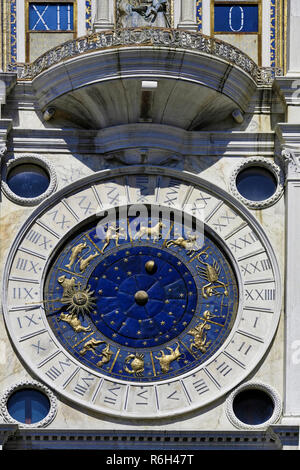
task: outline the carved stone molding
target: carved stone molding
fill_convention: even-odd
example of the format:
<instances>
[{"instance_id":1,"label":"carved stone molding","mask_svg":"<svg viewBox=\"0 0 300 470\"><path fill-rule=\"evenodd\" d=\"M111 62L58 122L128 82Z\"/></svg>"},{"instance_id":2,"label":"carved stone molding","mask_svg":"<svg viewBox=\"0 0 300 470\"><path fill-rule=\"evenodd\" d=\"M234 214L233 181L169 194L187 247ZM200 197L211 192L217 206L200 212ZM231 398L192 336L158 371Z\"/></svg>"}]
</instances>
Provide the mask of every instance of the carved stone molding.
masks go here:
<instances>
[{"instance_id":1,"label":"carved stone molding","mask_svg":"<svg viewBox=\"0 0 300 470\"><path fill-rule=\"evenodd\" d=\"M57 411L57 400L55 396L48 387L34 380L25 380L18 382L7 388L1 397L0 402L0 411L6 423L18 424L20 428L38 428L45 427L52 422L56 415ZM19 390L26 389L26 388L35 389L43 393L48 397L50 405L50 410L46 417L40 421L30 424L21 423L12 418L8 411L7 407L7 403L9 399L12 394Z\"/></svg>"},{"instance_id":2,"label":"carved stone molding","mask_svg":"<svg viewBox=\"0 0 300 470\"><path fill-rule=\"evenodd\" d=\"M282 411L282 402L281 398L279 394L274 388L267 384L257 381L245 383L237 388L231 393L227 399L226 404L226 414L229 420L236 428L241 429L256 430L254 429L266 428L271 425L277 422L281 415ZM272 415L268 420L260 424L256 425L250 425L243 422L239 420L234 412L233 408L233 404L234 400L239 393L250 389L256 390L260 390L264 392L269 395L273 402L274 408Z\"/></svg>"},{"instance_id":3,"label":"carved stone molding","mask_svg":"<svg viewBox=\"0 0 300 470\"><path fill-rule=\"evenodd\" d=\"M233 195L250 209L263 209L272 205L282 196L284 188L284 175L280 167L274 163L274 162L267 158L258 156L254 157L251 157L241 161L235 168L231 175L230 180L230 189ZM236 180L239 173L250 166L264 167L272 173L277 183L277 188L274 194L270 197L262 201L252 201L247 199L241 195L237 188L236 184Z\"/></svg>"},{"instance_id":4,"label":"carved stone molding","mask_svg":"<svg viewBox=\"0 0 300 470\"><path fill-rule=\"evenodd\" d=\"M11 66L10 69L16 71L19 80L31 80L50 67L56 64L83 54L91 53L109 48L115 48L123 46L130 47L149 46L187 49L188 50L203 53L225 61L240 68L250 76L258 85L271 86L275 75L282 75L281 69L267 68L260 68L252 59L239 49L230 44L216 38L206 36L199 32L189 32L184 30L164 28L144 27L140 27L98 32L91 35L68 41L46 52L31 64L19 64Z\"/></svg>"}]
</instances>

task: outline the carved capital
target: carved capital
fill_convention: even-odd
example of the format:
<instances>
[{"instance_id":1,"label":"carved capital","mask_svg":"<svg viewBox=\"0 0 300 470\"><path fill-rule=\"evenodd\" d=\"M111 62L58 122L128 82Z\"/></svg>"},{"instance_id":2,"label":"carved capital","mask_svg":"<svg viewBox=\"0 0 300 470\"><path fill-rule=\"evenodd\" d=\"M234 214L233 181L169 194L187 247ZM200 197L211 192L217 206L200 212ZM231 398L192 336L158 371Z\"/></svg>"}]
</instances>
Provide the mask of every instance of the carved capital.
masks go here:
<instances>
[{"instance_id":1,"label":"carved capital","mask_svg":"<svg viewBox=\"0 0 300 470\"><path fill-rule=\"evenodd\" d=\"M286 148L282 150L281 155L285 168L286 178L300 179L300 165L299 156L297 156L295 150L287 148Z\"/></svg>"}]
</instances>

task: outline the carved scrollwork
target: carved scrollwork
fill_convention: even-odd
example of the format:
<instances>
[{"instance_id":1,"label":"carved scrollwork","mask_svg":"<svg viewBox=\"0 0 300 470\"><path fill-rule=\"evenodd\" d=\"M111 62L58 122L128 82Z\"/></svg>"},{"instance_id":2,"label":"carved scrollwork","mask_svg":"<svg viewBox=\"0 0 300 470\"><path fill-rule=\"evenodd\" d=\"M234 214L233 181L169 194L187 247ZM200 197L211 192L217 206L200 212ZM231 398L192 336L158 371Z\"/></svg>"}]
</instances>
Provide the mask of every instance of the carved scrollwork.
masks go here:
<instances>
[{"instance_id":1,"label":"carved scrollwork","mask_svg":"<svg viewBox=\"0 0 300 470\"><path fill-rule=\"evenodd\" d=\"M216 38L206 36L199 32L192 32L176 29L156 27L129 28L98 32L87 36L68 41L48 51L30 64L18 64L10 66L8 70L17 72L18 79L25 80L31 80L50 67L58 63L77 56L102 49L122 46L135 47L140 45L161 46L186 49L208 54L227 61L232 64L237 66L253 78L257 84L270 85L273 81L276 75L282 75L282 70L278 68L267 67L261 68L247 55L239 49L234 46Z\"/></svg>"}]
</instances>

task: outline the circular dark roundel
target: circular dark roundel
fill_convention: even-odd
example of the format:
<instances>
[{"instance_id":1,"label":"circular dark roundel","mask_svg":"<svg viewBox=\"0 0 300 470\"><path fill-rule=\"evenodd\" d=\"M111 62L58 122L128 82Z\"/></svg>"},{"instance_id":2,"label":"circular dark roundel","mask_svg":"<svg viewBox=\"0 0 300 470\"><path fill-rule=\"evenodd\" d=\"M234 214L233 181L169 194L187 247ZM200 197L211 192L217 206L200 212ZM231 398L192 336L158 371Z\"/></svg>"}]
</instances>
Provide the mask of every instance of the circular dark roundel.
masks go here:
<instances>
[{"instance_id":1,"label":"circular dark roundel","mask_svg":"<svg viewBox=\"0 0 300 470\"><path fill-rule=\"evenodd\" d=\"M114 378L136 382L155 381L175 377L191 370L205 361L219 348L229 334L237 312L238 296L237 282L229 261L212 237L206 233L202 247L193 254L173 249L178 231L184 232L184 226L171 224L167 239L161 234L154 240L131 236L129 229L125 230L126 224L130 225L136 223L134 219L125 220L119 217L115 226L124 235L115 242L99 236L96 222L84 227L68 240L51 265L45 286L45 294L47 317L53 331L64 347L83 364ZM139 232L140 227L149 225L145 219L135 227L135 235ZM108 233L112 226L108 222L104 229ZM79 335L85 332L83 339Z\"/></svg>"},{"instance_id":2,"label":"circular dark roundel","mask_svg":"<svg viewBox=\"0 0 300 470\"><path fill-rule=\"evenodd\" d=\"M18 196L25 198L34 198L39 196L45 192L48 188L50 183L50 179L46 171L41 167L35 164L28 163L24 163L15 166L8 172L7 179L7 184L11 191Z\"/></svg>"},{"instance_id":3,"label":"circular dark roundel","mask_svg":"<svg viewBox=\"0 0 300 470\"><path fill-rule=\"evenodd\" d=\"M10 416L17 421L23 423L28 424L32 424L41 421L46 418L50 410L51 405L49 399L45 394L38 390L33 388L25 388L15 391L9 398L7 404L7 409Z\"/></svg>"},{"instance_id":4,"label":"circular dark roundel","mask_svg":"<svg viewBox=\"0 0 300 470\"><path fill-rule=\"evenodd\" d=\"M263 423L268 421L272 416L274 412L275 405L273 400L271 396L263 390L259 389L254 389L250 388L242 391L237 394L233 401L233 411L237 418L243 423L251 425L259 425Z\"/></svg>"},{"instance_id":5,"label":"circular dark roundel","mask_svg":"<svg viewBox=\"0 0 300 470\"><path fill-rule=\"evenodd\" d=\"M239 192L245 199L253 201L261 201L266 200L273 196L276 191L277 187L277 182L275 176L267 168L256 166L249 166L242 170L237 176L236 181L236 185Z\"/></svg>"}]
</instances>

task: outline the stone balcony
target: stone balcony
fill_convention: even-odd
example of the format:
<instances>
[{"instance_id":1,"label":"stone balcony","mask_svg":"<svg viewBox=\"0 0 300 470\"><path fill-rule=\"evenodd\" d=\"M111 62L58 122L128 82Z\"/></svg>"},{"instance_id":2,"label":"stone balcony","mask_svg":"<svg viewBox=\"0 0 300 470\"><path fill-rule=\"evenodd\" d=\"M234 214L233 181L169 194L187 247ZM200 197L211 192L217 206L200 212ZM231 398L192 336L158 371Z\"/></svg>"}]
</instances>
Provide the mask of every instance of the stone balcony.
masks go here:
<instances>
[{"instance_id":1,"label":"stone balcony","mask_svg":"<svg viewBox=\"0 0 300 470\"><path fill-rule=\"evenodd\" d=\"M236 111L243 113L246 109L253 94L259 87L270 87L275 73L280 74L279 70L264 69L257 66L254 61L237 48L225 42L201 34L180 30L160 28L134 28L101 32L88 36L69 41L47 52L31 64L17 64L16 69L19 81L30 81L42 112L51 109L51 117L59 116L81 128L96 129L131 123L146 122L175 126L188 130L198 130L207 128L212 122L216 124L225 120Z\"/></svg>"}]
</instances>

